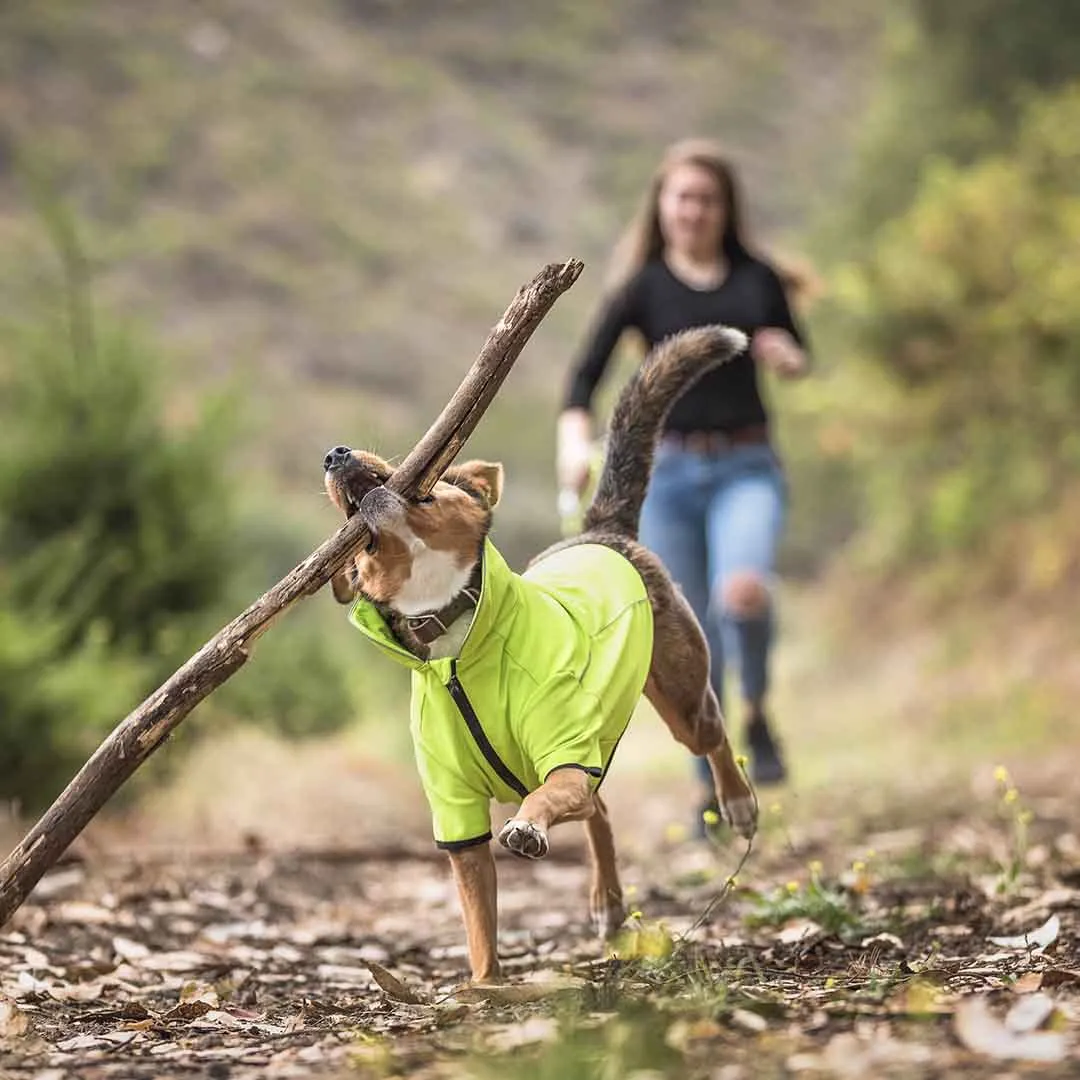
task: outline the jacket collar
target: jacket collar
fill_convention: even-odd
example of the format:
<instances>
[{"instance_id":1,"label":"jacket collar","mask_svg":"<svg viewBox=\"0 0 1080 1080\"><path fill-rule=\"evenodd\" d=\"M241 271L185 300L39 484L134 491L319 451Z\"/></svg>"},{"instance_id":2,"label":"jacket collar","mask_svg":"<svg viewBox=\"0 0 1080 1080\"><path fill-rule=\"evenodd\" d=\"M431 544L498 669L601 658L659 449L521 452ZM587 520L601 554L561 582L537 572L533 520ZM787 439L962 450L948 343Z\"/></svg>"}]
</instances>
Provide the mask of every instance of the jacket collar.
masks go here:
<instances>
[{"instance_id":1,"label":"jacket collar","mask_svg":"<svg viewBox=\"0 0 1080 1080\"><path fill-rule=\"evenodd\" d=\"M495 628L508 619L520 602L520 580L510 569L490 539L485 539L482 558L482 570L479 599L474 617L457 661L458 668L463 668L484 651L485 644ZM396 640L375 605L361 597L354 604L349 613L350 622L385 653L414 670L421 670L434 666L448 666L451 659L424 661L413 655Z\"/></svg>"}]
</instances>

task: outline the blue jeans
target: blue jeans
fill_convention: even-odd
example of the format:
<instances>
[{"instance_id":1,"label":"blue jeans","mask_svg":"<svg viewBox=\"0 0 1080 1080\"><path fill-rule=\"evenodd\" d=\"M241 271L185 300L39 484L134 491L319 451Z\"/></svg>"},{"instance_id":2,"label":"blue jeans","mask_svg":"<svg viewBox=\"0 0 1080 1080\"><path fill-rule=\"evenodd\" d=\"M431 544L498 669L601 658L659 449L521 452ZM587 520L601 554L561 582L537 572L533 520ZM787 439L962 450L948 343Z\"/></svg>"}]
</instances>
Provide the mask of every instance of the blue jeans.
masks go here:
<instances>
[{"instance_id":1,"label":"blue jeans","mask_svg":"<svg viewBox=\"0 0 1080 1080\"><path fill-rule=\"evenodd\" d=\"M661 443L657 452L654 469L640 518L640 539L663 563L686 597L706 632L711 657L710 680L722 705L725 663L738 668L743 699L754 704L763 698L768 686L768 659L775 629L772 605L761 617L736 617L724 609L723 588L731 574L749 570L768 585L773 575L776 552L783 526L787 499L786 484L774 451L766 444L743 445L715 453L700 453ZM712 784L706 761L698 758L702 779Z\"/></svg>"}]
</instances>

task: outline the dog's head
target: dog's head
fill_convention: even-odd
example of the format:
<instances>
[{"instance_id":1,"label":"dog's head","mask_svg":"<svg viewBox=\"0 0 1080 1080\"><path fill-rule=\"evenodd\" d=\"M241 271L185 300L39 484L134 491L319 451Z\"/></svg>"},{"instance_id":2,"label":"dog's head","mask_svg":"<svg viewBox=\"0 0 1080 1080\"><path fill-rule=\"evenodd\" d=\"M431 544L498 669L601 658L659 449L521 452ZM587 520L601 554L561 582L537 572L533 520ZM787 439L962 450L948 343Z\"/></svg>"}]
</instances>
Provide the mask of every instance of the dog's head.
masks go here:
<instances>
[{"instance_id":1,"label":"dog's head","mask_svg":"<svg viewBox=\"0 0 1080 1080\"><path fill-rule=\"evenodd\" d=\"M324 459L324 484L331 501L348 519L362 510L373 537L366 551L357 552L344 580L335 577L334 591L339 600L346 601L357 592L408 615L442 608L467 584L491 525L493 509L502 495L503 467L495 462L471 461L449 467L427 496L411 501L382 487L393 471L388 463L373 453L336 446Z\"/></svg>"}]
</instances>

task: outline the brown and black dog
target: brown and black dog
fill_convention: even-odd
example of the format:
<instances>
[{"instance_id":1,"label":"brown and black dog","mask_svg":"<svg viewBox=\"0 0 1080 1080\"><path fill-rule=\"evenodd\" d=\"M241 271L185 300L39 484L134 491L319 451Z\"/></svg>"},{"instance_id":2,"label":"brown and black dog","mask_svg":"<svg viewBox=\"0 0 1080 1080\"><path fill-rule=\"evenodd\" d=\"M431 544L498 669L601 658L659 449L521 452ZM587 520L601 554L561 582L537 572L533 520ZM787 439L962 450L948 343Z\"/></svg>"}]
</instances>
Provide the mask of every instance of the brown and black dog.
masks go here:
<instances>
[{"instance_id":1,"label":"brown and black dog","mask_svg":"<svg viewBox=\"0 0 1080 1080\"><path fill-rule=\"evenodd\" d=\"M555 545L535 558L529 569L577 544L603 545L627 560L640 575L652 614L652 650L643 691L679 743L709 761L722 814L739 833L749 838L756 828L757 802L727 740L721 709L709 681L709 655L704 634L690 607L657 558L637 541L638 521L663 420L674 401L705 371L745 349L746 336L728 327L710 326L679 333L655 348L622 392L612 416L605 463L580 536ZM449 468L427 497L411 502L384 488L392 467L374 454L338 446L324 458L325 487L334 505L348 517L361 512L372 538L332 580L335 598L347 604L359 595L372 603L397 642L422 662L457 655L467 637L476 608L480 566L503 477L500 465L474 461ZM524 791L519 810L498 832L497 841L518 854L539 858L548 852L548 830L562 821L584 820L592 863L590 911L600 933L611 934L625 917L609 815L595 787L598 770L561 766L540 777L532 790ZM487 982L500 976L496 947L496 873L487 833L468 846L447 845L462 904L473 980ZM498 636L488 636L485 647L498 647Z\"/></svg>"}]
</instances>

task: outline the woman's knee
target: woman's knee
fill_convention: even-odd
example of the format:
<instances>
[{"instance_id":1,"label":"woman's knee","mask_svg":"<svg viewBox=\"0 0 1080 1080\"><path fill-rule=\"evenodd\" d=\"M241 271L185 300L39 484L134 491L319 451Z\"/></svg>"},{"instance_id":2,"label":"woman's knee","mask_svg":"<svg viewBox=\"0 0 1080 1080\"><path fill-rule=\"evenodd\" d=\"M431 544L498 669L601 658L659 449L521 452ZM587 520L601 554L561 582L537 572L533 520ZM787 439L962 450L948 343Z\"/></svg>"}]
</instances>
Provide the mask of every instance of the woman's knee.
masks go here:
<instances>
[{"instance_id":1,"label":"woman's knee","mask_svg":"<svg viewBox=\"0 0 1080 1080\"><path fill-rule=\"evenodd\" d=\"M720 584L720 599L724 612L736 618L758 618L768 614L771 603L771 597L768 584L762 575L756 571L742 570L730 573Z\"/></svg>"}]
</instances>

